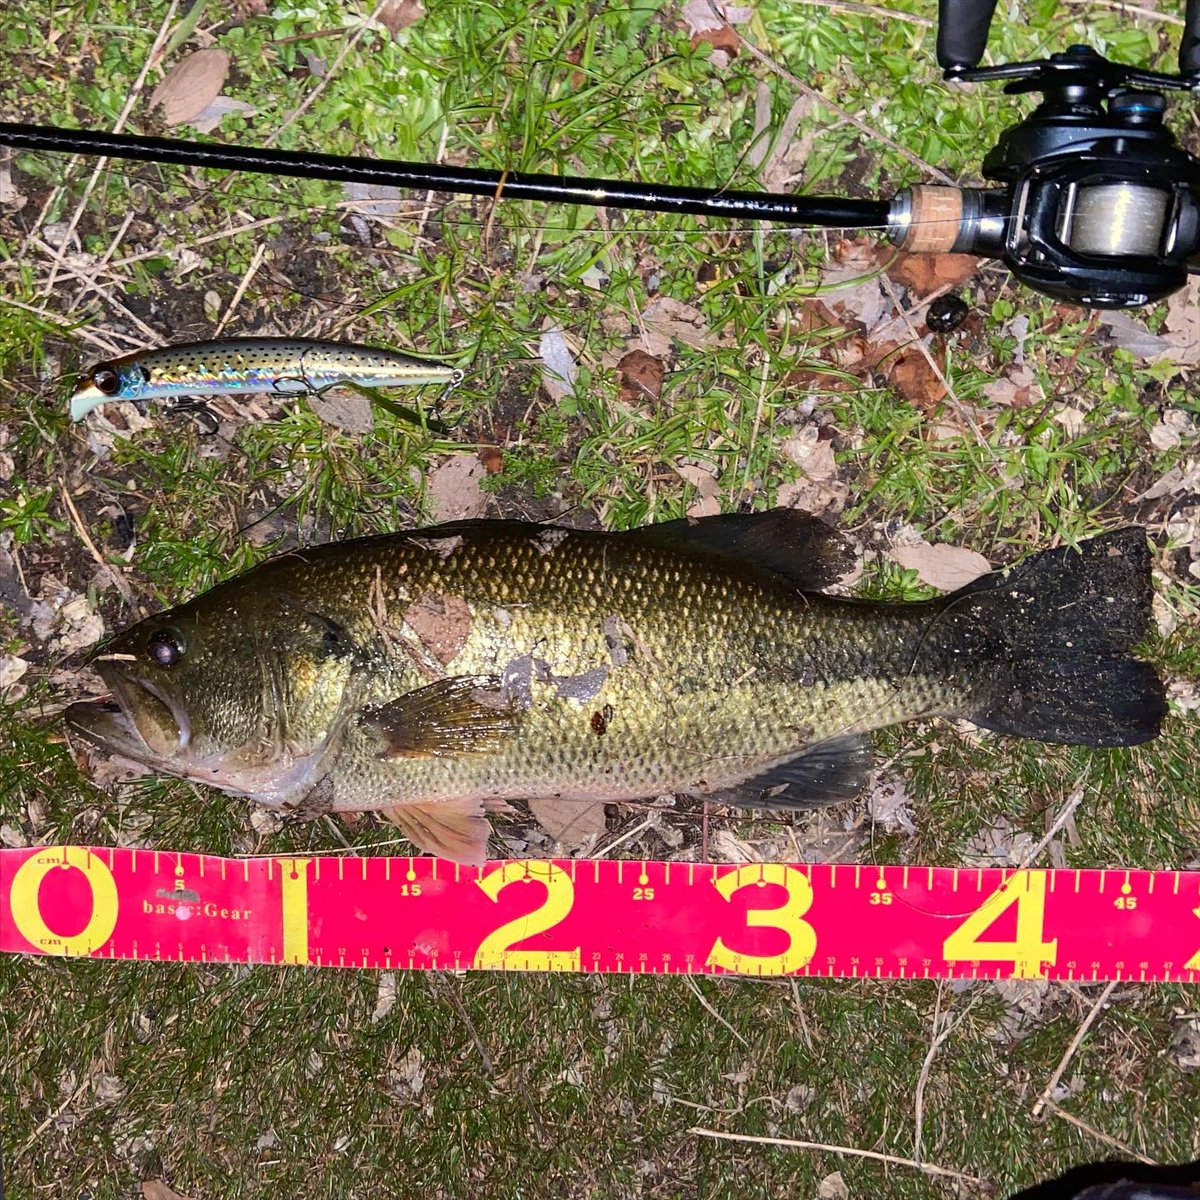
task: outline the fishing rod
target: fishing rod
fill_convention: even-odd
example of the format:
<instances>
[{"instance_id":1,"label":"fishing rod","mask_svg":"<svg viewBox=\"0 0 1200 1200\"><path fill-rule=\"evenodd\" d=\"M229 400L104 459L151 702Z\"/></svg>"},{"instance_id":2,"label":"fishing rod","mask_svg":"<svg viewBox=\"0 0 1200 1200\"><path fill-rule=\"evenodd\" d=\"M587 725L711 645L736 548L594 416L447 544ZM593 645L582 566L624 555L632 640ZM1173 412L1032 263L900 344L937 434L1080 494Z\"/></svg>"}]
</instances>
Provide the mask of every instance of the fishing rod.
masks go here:
<instances>
[{"instance_id":1,"label":"fishing rod","mask_svg":"<svg viewBox=\"0 0 1200 1200\"><path fill-rule=\"evenodd\" d=\"M905 251L964 253L1001 260L1019 281L1044 293L1096 308L1129 308L1159 300L1185 285L1189 272L1200 271L1200 159L1180 147L1164 122L1166 91L1200 91L1200 0L1188 0L1177 75L1113 63L1089 47L1077 44L1046 59L981 67L996 0L939 0L937 55L945 79L970 82L1006 81L1007 94L1039 93L1043 99L1029 116L1004 132L982 162L981 174L997 186L979 188L917 184L884 201L729 190L441 165L217 144L16 123L0 123L0 144L27 149L492 197L826 227L876 229Z\"/></svg>"}]
</instances>

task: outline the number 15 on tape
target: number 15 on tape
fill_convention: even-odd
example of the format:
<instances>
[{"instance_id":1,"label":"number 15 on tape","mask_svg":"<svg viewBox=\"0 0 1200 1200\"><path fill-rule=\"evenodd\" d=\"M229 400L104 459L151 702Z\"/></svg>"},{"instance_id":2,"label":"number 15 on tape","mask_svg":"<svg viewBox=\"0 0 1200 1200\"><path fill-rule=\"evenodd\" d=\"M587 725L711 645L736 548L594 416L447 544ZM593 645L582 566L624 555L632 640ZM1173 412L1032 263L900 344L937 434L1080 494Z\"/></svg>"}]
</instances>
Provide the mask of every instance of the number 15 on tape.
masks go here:
<instances>
[{"instance_id":1,"label":"number 15 on tape","mask_svg":"<svg viewBox=\"0 0 1200 1200\"><path fill-rule=\"evenodd\" d=\"M314 857L241 860L117 849L56 847L0 852L0 950L43 954L356 967L665 973L734 973L755 976L1066 978L1196 981L1200 978L1200 873L1161 871L1013 871L887 866L756 864L729 866L648 861L503 861L473 869L431 859Z\"/></svg>"}]
</instances>

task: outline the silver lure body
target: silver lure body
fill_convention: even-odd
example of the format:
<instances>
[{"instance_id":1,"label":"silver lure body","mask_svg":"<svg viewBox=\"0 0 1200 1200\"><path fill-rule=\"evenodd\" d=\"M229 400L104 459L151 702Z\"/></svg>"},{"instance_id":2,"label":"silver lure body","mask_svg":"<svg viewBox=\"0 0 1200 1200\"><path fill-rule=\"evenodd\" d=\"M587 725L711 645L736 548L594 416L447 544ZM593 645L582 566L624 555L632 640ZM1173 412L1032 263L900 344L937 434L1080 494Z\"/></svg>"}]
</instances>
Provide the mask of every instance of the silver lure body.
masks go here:
<instances>
[{"instance_id":1,"label":"silver lure body","mask_svg":"<svg viewBox=\"0 0 1200 1200\"><path fill-rule=\"evenodd\" d=\"M186 396L267 393L289 395L317 392L342 382L371 387L419 386L433 384L452 387L462 379L463 371L439 362L422 360L396 351L343 342L299 338L253 337L178 344L134 353L93 366L80 381L70 400L70 416L79 421L93 408L110 400L134 401L177 398Z\"/></svg>"}]
</instances>

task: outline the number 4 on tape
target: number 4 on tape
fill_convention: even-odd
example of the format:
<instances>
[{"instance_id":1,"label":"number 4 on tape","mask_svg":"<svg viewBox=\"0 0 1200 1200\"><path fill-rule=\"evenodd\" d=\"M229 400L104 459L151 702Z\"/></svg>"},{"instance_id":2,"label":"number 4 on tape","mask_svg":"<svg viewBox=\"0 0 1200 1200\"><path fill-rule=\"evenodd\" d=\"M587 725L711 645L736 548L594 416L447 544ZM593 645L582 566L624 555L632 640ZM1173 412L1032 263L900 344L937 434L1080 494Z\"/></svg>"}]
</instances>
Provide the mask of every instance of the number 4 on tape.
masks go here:
<instances>
[{"instance_id":1,"label":"number 4 on tape","mask_svg":"<svg viewBox=\"0 0 1200 1200\"><path fill-rule=\"evenodd\" d=\"M928 978L938 977L1053 978L1200 981L1200 873L1166 871L1051 871L782 864L710 865L660 862L506 861L469 869L433 859L312 857L236 860L194 855L68 846L0 851L0 950L28 954L412 969L465 968L514 970Z\"/></svg>"}]
</instances>

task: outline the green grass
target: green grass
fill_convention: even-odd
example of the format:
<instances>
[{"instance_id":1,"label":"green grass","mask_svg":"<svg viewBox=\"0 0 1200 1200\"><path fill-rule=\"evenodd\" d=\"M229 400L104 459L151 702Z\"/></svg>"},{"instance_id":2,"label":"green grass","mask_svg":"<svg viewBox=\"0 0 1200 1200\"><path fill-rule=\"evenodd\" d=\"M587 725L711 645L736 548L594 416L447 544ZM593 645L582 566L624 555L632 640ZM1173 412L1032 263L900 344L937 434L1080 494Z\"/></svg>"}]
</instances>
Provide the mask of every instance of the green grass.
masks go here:
<instances>
[{"instance_id":1,"label":"green grass","mask_svg":"<svg viewBox=\"0 0 1200 1200\"><path fill-rule=\"evenodd\" d=\"M977 427L951 436L888 387L885 372L845 368L853 328L812 329L811 310L836 236L640 214L416 196L362 245L330 185L109 164L83 203L93 165L22 153L13 164L25 207L0 213L0 469L1 542L35 596L49 575L87 597L112 630L291 545L416 524L426 512L428 471L452 448L501 445L505 471L488 482L496 515L560 513L618 528L681 515L697 496L674 467L698 462L715 475L724 508L766 508L799 473L780 448L806 422L822 423L849 494L839 523L877 552L902 524L1007 563L1030 549L1139 520L1156 536L1157 588L1180 624L1147 650L1173 680L1200 674L1200 595L1163 530L1174 499L1141 500L1153 480L1196 457L1195 444L1156 451L1148 435L1167 408L1199 413L1190 377L1108 348L1083 314L1021 289L991 264L964 287L976 323L947 340L946 376ZM707 1009L684 980L400 975L391 1013L375 1024L376 974L7 959L0 961L0 1148L11 1194L123 1200L160 1176L186 1197L510 1196L744 1198L816 1195L821 1179L840 1169L853 1196L997 1195L1127 1145L1162 1161L1196 1158L1200 1079L1171 1048L1196 1016L1195 994L1176 987L1118 989L1066 1072L1062 1116L1030 1113L1098 990L1052 986L1014 1037L1015 1006L991 986L698 980ZM345 5L282 3L260 17L209 3L184 50L219 43L235 64L225 91L256 111L227 117L212 137L280 146L701 185L760 186L748 159L760 83L777 131L797 98L790 82L745 53L722 69L691 43L673 7L442 1L394 40L374 29L357 40ZM958 864L998 817L1038 840L1074 788L1084 789L1069 865L1195 866L1200 825L1196 714L1178 712L1154 744L1129 752L1052 748L922 723L882 734L878 754L911 795L918 832L854 841L857 860ZM148 426L101 443L65 417L66 375L142 337L134 316L166 340L207 337L263 250L228 331L347 336L446 357L469 371L445 412L451 437L383 414L369 436L333 430L298 402L204 438L186 418L154 414ZM816 94L795 135L806 147L800 191L885 194L926 175L883 137L956 179L976 183L980 154L1030 103L992 89L950 90L936 78L930 3L907 0L890 17L765 0L743 33ZM246 805L169 780L97 788L46 731L74 688L81 655L57 652L12 610L0 554L0 651L29 659L26 696L0 702L0 830L19 840L144 844L210 853L336 851L343 843L324 822L255 832ZM0 35L0 117L112 128L149 51L166 6L35 1L7 14ZM1176 27L1141 15L1037 0L993 30L993 59L1031 58L1084 38L1116 58L1172 70ZM614 364L657 297L692 306L708 331L703 345L672 344L658 401L622 402ZM923 1095L923 1154L929 1161L991 1182L980 1188L835 1154L704 1140L692 1126L914 1155L917 1086L939 1014L957 1022L931 1062ZM1019 315L1030 319L1023 352L1047 399L1026 409L1002 409L983 390L1015 356ZM541 387L538 339L559 327L580 359L576 394L554 401ZM43 241L79 212L76 271L112 251L96 292L54 262ZM863 594L914 598L928 589L882 555L868 558ZM131 603L101 573L62 500L65 486L99 555L123 574ZM365 853L392 843L394 832L367 820L343 835ZM840 812L794 819L801 846L842 825ZM729 812L711 819L744 835L778 824ZM1191 138L1195 105L1172 100L1173 125ZM142 97L130 127L156 130ZM1078 426L1054 419L1067 404L1084 414Z\"/></svg>"}]
</instances>

